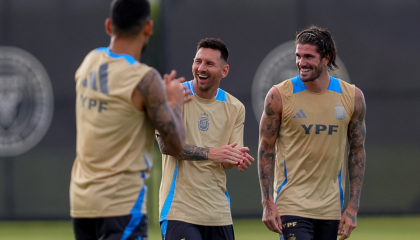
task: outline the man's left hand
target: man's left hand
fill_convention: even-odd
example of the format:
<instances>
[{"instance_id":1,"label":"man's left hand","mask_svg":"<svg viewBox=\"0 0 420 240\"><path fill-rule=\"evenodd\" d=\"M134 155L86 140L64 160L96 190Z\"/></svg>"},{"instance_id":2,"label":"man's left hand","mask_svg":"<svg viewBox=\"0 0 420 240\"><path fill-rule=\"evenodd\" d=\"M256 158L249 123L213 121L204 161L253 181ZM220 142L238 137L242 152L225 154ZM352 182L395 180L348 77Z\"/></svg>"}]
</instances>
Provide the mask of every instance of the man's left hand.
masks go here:
<instances>
[{"instance_id":1,"label":"man's left hand","mask_svg":"<svg viewBox=\"0 0 420 240\"><path fill-rule=\"evenodd\" d=\"M242 172L248 168L252 163L253 162L255 161L253 157L246 152L249 152L249 148L247 147L243 147L238 149L238 150L242 152L243 156L244 157L242 161L238 162L239 163L234 166L241 172Z\"/></svg>"},{"instance_id":2,"label":"man's left hand","mask_svg":"<svg viewBox=\"0 0 420 240\"><path fill-rule=\"evenodd\" d=\"M341 235L340 240L343 240L349 238L352 231L356 228L357 224L357 212L348 208L344 211L344 212L340 221L339 227L338 230L338 234L340 237Z\"/></svg>"}]
</instances>

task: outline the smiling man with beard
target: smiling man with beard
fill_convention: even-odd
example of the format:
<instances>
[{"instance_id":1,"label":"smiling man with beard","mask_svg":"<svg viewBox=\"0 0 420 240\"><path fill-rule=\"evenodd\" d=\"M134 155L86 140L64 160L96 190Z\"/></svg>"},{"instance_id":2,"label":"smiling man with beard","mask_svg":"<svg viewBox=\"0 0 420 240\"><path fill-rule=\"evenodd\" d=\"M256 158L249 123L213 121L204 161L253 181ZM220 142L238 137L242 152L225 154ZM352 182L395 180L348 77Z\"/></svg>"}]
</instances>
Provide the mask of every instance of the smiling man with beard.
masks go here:
<instances>
[{"instance_id":1,"label":"smiling man with beard","mask_svg":"<svg viewBox=\"0 0 420 240\"><path fill-rule=\"evenodd\" d=\"M357 215L365 166L365 121L366 105L362 91L354 86L329 75L329 71L339 67L335 64L336 56L335 43L327 30L313 26L299 33L296 37L296 64L300 75L272 87L266 96L264 112L261 118L258 161L263 210L263 221L268 229L281 234L281 239L318 240L337 240L337 234L341 236L340 240L348 238L357 224ZM346 163L348 163L350 183L350 199L348 207L344 210L343 204ZM351 148L345 159L347 139Z\"/></svg>"},{"instance_id":2,"label":"smiling man with beard","mask_svg":"<svg viewBox=\"0 0 420 240\"><path fill-rule=\"evenodd\" d=\"M183 84L191 91L192 100L183 106L183 119L187 129L186 145L180 155L169 154L159 134L156 135L162 155L162 179L160 191L160 220L163 239L168 240L190 239L199 240L230 240L234 238L229 196L226 187L226 176L224 170L236 167L240 172L248 168L254 160L248 153L249 149L243 146L243 139L245 115L244 105L236 98L219 88L221 80L227 76L229 71L227 46L220 39L210 39L200 40L192 66L192 73L195 79Z\"/></svg>"}]
</instances>

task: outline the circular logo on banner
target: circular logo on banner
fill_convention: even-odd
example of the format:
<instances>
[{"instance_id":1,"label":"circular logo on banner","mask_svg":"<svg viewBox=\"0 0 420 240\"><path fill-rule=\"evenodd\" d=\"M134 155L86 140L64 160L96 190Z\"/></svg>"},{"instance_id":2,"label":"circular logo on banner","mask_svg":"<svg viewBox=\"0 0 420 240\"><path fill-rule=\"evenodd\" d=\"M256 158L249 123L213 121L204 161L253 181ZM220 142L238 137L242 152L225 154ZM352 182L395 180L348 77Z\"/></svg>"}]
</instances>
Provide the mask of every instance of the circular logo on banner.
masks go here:
<instances>
[{"instance_id":1,"label":"circular logo on banner","mask_svg":"<svg viewBox=\"0 0 420 240\"><path fill-rule=\"evenodd\" d=\"M258 123L259 122L264 108L264 103L266 95L273 85L278 84L283 81L294 77L298 75L298 73L295 61L295 45L293 40L282 44L271 51L264 59L258 68L253 80L252 91L252 102L253 110ZM341 68L330 72L330 75L348 82L351 82L347 71L343 63L337 55L336 63Z\"/></svg>"},{"instance_id":2,"label":"circular logo on banner","mask_svg":"<svg viewBox=\"0 0 420 240\"><path fill-rule=\"evenodd\" d=\"M52 119L53 109L53 95L51 83L48 74L42 65L37 59L27 52L21 49L13 47L0 47L0 157L7 157L19 155L31 149L43 138L49 127Z\"/></svg>"}]
</instances>

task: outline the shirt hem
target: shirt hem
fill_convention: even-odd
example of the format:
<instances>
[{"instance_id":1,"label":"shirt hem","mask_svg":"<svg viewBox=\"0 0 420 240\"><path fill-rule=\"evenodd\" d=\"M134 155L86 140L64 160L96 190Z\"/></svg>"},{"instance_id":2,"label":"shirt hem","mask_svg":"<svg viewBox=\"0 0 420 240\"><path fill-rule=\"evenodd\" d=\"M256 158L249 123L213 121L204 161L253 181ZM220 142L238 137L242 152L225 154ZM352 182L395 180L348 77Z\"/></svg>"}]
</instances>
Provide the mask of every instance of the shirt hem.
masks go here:
<instances>
[{"instance_id":1,"label":"shirt hem","mask_svg":"<svg viewBox=\"0 0 420 240\"><path fill-rule=\"evenodd\" d=\"M335 215L334 216L317 214L310 214L299 212L280 212L280 216L290 215L293 216L297 216L307 218L323 220L341 220L341 213L339 216Z\"/></svg>"},{"instance_id":2,"label":"shirt hem","mask_svg":"<svg viewBox=\"0 0 420 240\"><path fill-rule=\"evenodd\" d=\"M192 224L206 226L222 226L233 225L233 221L232 220L228 221L219 221L215 222L205 221L197 221L189 219L180 218L172 217L167 217L166 221L167 220L173 220L185 222Z\"/></svg>"},{"instance_id":3,"label":"shirt hem","mask_svg":"<svg viewBox=\"0 0 420 240\"><path fill-rule=\"evenodd\" d=\"M91 218L108 217L112 217L125 216L130 215L130 210L117 210L115 211L98 212L94 211L85 212L79 211L72 211L70 212L70 216L73 218Z\"/></svg>"}]
</instances>

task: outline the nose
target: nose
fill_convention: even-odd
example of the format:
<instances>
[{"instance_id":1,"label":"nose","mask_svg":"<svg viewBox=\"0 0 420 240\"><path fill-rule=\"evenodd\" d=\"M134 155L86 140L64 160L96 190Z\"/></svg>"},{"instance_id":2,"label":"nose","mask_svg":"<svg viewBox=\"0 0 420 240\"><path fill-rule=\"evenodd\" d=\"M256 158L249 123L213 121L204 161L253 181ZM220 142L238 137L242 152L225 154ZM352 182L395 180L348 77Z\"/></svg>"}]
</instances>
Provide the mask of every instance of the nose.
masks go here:
<instances>
[{"instance_id":1,"label":"nose","mask_svg":"<svg viewBox=\"0 0 420 240\"><path fill-rule=\"evenodd\" d=\"M205 65L206 64L201 63L198 68L198 71L205 71L206 70Z\"/></svg>"},{"instance_id":2,"label":"nose","mask_svg":"<svg viewBox=\"0 0 420 240\"><path fill-rule=\"evenodd\" d=\"M300 59L296 59L296 63L298 67L301 67L306 65L306 63L303 58L298 58Z\"/></svg>"}]
</instances>

